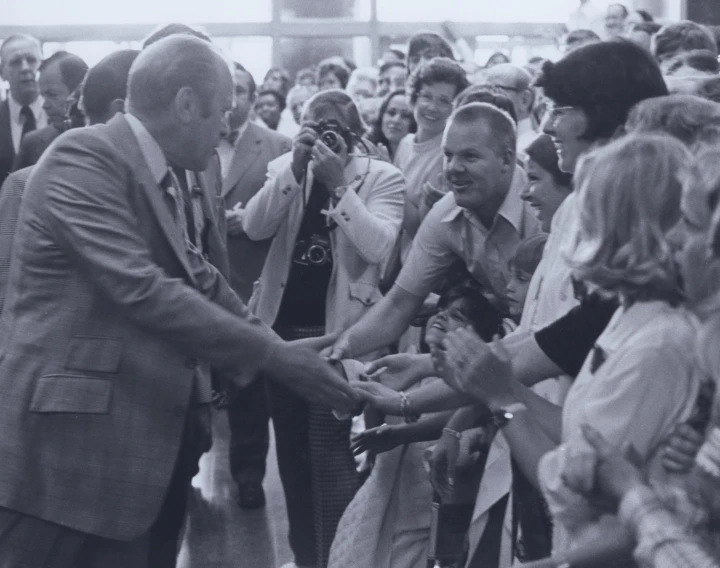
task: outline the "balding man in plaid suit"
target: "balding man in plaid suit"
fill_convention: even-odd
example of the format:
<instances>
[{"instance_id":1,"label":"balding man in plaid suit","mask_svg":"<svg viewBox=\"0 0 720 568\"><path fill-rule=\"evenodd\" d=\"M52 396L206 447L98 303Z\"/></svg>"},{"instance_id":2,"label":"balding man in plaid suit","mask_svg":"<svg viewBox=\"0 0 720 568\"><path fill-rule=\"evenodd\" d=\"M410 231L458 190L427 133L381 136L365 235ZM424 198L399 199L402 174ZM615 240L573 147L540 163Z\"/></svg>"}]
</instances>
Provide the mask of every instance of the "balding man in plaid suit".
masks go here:
<instances>
[{"instance_id":1,"label":"balding man in plaid suit","mask_svg":"<svg viewBox=\"0 0 720 568\"><path fill-rule=\"evenodd\" d=\"M231 103L232 79L223 59L205 41L177 35L160 41L138 55L129 77L127 115L114 117L108 124L70 131L61 136L34 169L23 195L0 330L0 568L163 568L173 566L182 514L176 502L186 496L192 471L187 457L195 451L208 415L209 380L201 368L210 366L243 383L259 371L286 384L307 398L347 412L355 407L353 390L308 348L283 342L251 315L196 245L203 228L204 195L200 188L187 188L174 170L204 171L226 126L224 116Z\"/></svg>"}]
</instances>

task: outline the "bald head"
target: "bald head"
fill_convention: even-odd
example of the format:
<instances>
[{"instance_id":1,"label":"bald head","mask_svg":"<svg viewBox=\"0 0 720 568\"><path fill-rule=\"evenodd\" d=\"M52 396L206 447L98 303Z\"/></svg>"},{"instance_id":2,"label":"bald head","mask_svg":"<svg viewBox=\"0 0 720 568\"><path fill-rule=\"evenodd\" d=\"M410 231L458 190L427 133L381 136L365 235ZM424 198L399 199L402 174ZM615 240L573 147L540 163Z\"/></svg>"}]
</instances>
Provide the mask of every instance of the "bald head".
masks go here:
<instances>
[{"instance_id":1,"label":"bald head","mask_svg":"<svg viewBox=\"0 0 720 568\"><path fill-rule=\"evenodd\" d=\"M531 87L532 77L529 72L522 68L509 63L494 65L486 71L484 82L485 84L501 90L512 100L518 121L528 118L531 114L534 98Z\"/></svg>"},{"instance_id":2,"label":"bald head","mask_svg":"<svg viewBox=\"0 0 720 568\"><path fill-rule=\"evenodd\" d=\"M207 108L219 86L221 78L231 78L229 67L222 57L211 44L189 35L178 34L159 40L140 52L130 70L128 85L128 111L140 117L145 117L168 110L181 90L190 89L199 100L201 105Z\"/></svg>"}]
</instances>

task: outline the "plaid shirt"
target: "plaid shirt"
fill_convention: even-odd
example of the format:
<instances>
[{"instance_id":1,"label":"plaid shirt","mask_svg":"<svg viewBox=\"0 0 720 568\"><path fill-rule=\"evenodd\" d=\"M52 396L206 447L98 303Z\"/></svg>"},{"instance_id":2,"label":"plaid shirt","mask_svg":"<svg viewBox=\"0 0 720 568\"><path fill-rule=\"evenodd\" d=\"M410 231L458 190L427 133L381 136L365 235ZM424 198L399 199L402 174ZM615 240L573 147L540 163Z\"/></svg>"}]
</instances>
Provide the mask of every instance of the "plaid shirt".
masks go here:
<instances>
[{"instance_id":1,"label":"plaid shirt","mask_svg":"<svg viewBox=\"0 0 720 568\"><path fill-rule=\"evenodd\" d=\"M712 550L712 546L701 536L702 531L697 528L707 523L707 516L704 511L691 503L683 491L675 487L657 485L652 488L645 486L634 488L625 495L620 505L619 516L629 526L634 528L638 544L635 553L635 557L641 566L657 568L720 568L719 549Z\"/></svg>"}]
</instances>

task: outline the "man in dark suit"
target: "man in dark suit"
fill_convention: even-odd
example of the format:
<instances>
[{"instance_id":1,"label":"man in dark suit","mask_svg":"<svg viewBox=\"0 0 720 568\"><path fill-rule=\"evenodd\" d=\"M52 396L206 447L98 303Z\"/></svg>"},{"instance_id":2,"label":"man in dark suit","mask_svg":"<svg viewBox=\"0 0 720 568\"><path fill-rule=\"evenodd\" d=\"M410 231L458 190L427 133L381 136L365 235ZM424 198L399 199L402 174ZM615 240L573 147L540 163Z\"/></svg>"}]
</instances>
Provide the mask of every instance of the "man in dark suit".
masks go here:
<instances>
[{"instance_id":1,"label":"man in dark suit","mask_svg":"<svg viewBox=\"0 0 720 568\"><path fill-rule=\"evenodd\" d=\"M0 565L57 568L174 567L182 513L199 448L208 447L203 432L209 416L209 383L198 369L209 365L242 383L259 371L314 401L345 411L356 408L355 392L308 347L282 342L253 316L201 253L183 212L186 199L172 167L204 172L224 131L232 97L232 78L223 59L209 44L189 36L163 39L140 54L129 73L127 115L113 117L108 124L71 130L56 140L32 173L23 197L5 304L0 320L0 456ZM194 213L212 211L207 191L191 191L189 207Z\"/></svg>"},{"instance_id":2,"label":"man in dark suit","mask_svg":"<svg viewBox=\"0 0 720 568\"><path fill-rule=\"evenodd\" d=\"M41 51L39 42L33 37L25 35L14 35L4 40L0 48L0 75L9 85L9 96L0 105L0 183L4 181L11 169L22 138L30 132L46 126L47 122L46 115L42 108L43 100L40 98L36 74L41 60Z\"/></svg>"},{"instance_id":3,"label":"man in dark suit","mask_svg":"<svg viewBox=\"0 0 720 568\"><path fill-rule=\"evenodd\" d=\"M84 116L89 125L101 124L105 123L118 112L123 112L130 66L140 52L136 50L122 50L113 53L104 58L89 71L83 85L81 94ZM34 168L30 166L13 172L7 177L0 190L0 313L2 313L7 289L9 268L13 253L13 246L20 206L27 182Z\"/></svg>"},{"instance_id":4,"label":"man in dark suit","mask_svg":"<svg viewBox=\"0 0 720 568\"><path fill-rule=\"evenodd\" d=\"M38 85L43 101L42 107L47 117L48 126L29 133L23 137L13 165L13 171L35 164L45 150L59 134L65 130L65 122L68 112L68 102L71 95L81 83L88 69L87 64L79 57L66 51L58 51L40 64Z\"/></svg>"},{"instance_id":5,"label":"man in dark suit","mask_svg":"<svg viewBox=\"0 0 720 568\"><path fill-rule=\"evenodd\" d=\"M218 150L223 170L222 196L226 212L228 247L232 287L246 304L252 293L253 284L259 276L272 240L256 242L249 239L242 230L243 207L262 187L266 179L268 162L291 150L291 139L255 124L248 119L256 99L256 85L252 75L239 64L235 62L234 77L234 107L230 117L231 134L219 144ZM265 499L262 483L265 474L266 460L269 444L269 416L263 379L258 379L233 396L228 407L228 418L231 432L230 447L230 463L231 473L238 487L238 503L242 508L252 509L264 506Z\"/></svg>"}]
</instances>

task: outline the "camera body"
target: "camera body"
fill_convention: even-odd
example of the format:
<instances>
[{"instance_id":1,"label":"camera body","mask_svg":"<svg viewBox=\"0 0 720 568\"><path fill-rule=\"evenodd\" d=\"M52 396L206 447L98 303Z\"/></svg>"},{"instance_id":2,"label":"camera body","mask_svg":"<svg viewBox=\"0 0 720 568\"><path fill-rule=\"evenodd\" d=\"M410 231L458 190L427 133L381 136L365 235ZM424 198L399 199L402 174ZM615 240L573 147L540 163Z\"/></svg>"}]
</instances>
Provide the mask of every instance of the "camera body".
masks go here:
<instances>
[{"instance_id":1,"label":"camera body","mask_svg":"<svg viewBox=\"0 0 720 568\"><path fill-rule=\"evenodd\" d=\"M329 236L314 234L308 239L301 239L296 242L294 251L293 262L305 266L324 266L332 261L332 254Z\"/></svg>"},{"instance_id":2,"label":"camera body","mask_svg":"<svg viewBox=\"0 0 720 568\"><path fill-rule=\"evenodd\" d=\"M335 153L339 152L341 147L340 142L341 137L345 142L346 148L350 151L353 140L353 134L350 129L344 126L339 121L332 119L327 120L323 120L316 124L313 128L318 134L323 143Z\"/></svg>"}]
</instances>

